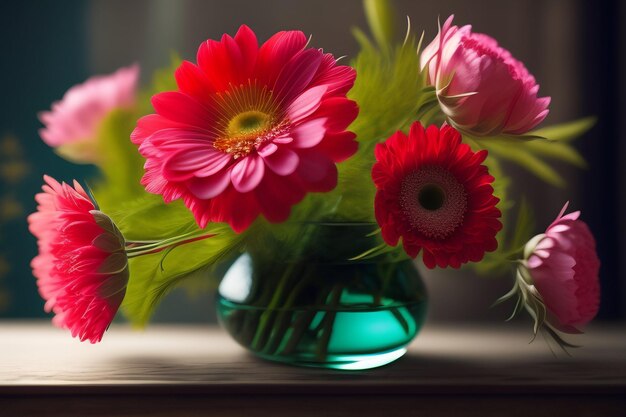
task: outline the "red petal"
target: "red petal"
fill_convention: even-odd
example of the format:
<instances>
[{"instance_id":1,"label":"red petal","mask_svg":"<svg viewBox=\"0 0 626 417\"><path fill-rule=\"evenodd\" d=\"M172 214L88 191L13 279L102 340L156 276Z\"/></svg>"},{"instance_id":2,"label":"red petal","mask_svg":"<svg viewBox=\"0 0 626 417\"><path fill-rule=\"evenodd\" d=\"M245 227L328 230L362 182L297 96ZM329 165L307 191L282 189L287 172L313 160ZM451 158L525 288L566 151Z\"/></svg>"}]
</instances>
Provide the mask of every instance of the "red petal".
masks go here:
<instances>
[{"instance_id":1,"label":"red petal","mask_svg":"<svg viewBox=\"0 0 626 417\"><path fill-rule=\"evenodd\" d=\"M212 125L213 121L210 113L198 102L189 96L179 92L164 92L153 96L152 103L157 113L166 118L173 121L201 128L206 128Z\"/></svg>"},{"instance_id":2,"label":"red petal","mask_svg":"<svg viewBox=\"0 0 626 417\"><path fill-rule=\"evenodd\" d=\"M319 108L312 117L319 118L323 117L328 118L328 122L326 126L327 130L335 132L344 131L357 117L359 109L355 101L347 99L344 97L334 97L324 100L321 104Z\"/></svg>"},{"instance_id":3,"label":"red petal","mask_svg":"<svg viewBox=\"0 0 626 417\"><path fill-rule=\"evenodd\" d=\"M180 91L193 97L200 102L206 105L212 101L211 95L214 93L214 89L206 75L200 68L188 61L183 61L175 73L175 77Z\"/></svg>"},{"instance_id":4,"label":"red petal","mask_svg":"<svg viewBox=\"0 0 626 417\"><path fill-rule=\"evenodd\" d=\"M260 47L257 62L257 66L256 71L260 80L269 86L273 86L286 63L295 55L299 52L303 50L307 42L305 35L299 31L283 31L275 34Z\"/></svg>"},{"instance_id":5,"label":"red petal","mask_svg":"<svg viewBox=\"0 0 626 417\"><path fill-rule=\"evenodd\" d=\"M250 77L255 67L258 53L258 42L255 34L247 25L242 25L235 36L235 40L239 46L243 58L242 75L246 78Z\"/></svg>"}]
</instances>

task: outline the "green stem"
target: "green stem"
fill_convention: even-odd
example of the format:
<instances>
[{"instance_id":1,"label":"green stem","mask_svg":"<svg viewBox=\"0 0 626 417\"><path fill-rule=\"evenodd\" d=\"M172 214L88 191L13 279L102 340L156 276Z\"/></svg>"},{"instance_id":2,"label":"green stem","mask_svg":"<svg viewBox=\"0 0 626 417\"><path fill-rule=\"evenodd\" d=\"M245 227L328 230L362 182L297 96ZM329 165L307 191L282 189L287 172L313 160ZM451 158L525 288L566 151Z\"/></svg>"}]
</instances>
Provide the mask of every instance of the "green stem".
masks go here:
<instances>
[{"instance_id":1,"label":"green stem","mask_svg":"<svg viewBox=\"0 0 626 417\"><path fill-rule=\"evenodd\" d=\"M265 334L269 326L271 331L270 321L272 321L275 311L279 304L288 281L291 276L296 265L296 263L290 263L283 273L277 287L269 304L261 316L258 328L252 342L253 349L257 351L261 351L267 339Z\"/></svg>"},{"instance_id":2,"label":"green stem","mask_svg":"<svg viewBox=\"0 0 626 417\"><path fill-rule=\"evenodd\" d=\"M291 310L297 297L299 296L303 287L309 283L313 268L311 267L305 269L305 273L300 279L298 283L291 291L286 301L278 315L275 328L276 330L271 338L269 346L266 349L266 353L270 354L274 352L279 348L283 338L290 327L295 312Z\"/></svg>"},{"instance_id":3,"label":"green stem","mask_svg":"<svg viewBox=\"0 0 626 417\"><path fill-rule=\"evenodd\" d=\"M323 320L322 334L318 343L316 351L317 357L319 361L325 361L327 356L329 342L332 334L334 323L343 289L342 285L335 285L331 293L331 299L328 305L328 310Z\"/></svg>"},{"instance_id":4,"label":"green stem","mask_svg":"<svg viewBox=\"0 0 626 417\"><path fill-rule=\"evenodd\" d=\"M128 258L130 258L159 252L163 250L171 247L194 242L200 240L206 239L214 236L214 234L208 234L202 231L202 233L194 232L187 233L182 235L148 244L127 248L126 251Z\"/></svg>"},{"instance_id":5,"label":"green stem","mask_svg":"<svg viewBox=\"0 0 626 417\"><path fill-rule=\"evenodd\" d=\"M289 355L293 353L297 347L305 333L308 328L318 312L314 308L303 312L296 320L293 324L293 331L282 352L282 355Z\"/></svg>"},{"instance_id":6,"label":"green stem","mask_svg":"<svg viewBox=\"0 0 626 417\"><path fill-rule=\"evenodd\" d=\"M327 288L321 288L313 308L304 312L293 325L293 331L290 338L282 352L283 355L288 355L292 354L299 344L307 329L309 329L311 324L319 312L317 306L325 304L331 290ZM317 333L319 329L313 329L311 333Z\"/></svg>"}]
</instances>

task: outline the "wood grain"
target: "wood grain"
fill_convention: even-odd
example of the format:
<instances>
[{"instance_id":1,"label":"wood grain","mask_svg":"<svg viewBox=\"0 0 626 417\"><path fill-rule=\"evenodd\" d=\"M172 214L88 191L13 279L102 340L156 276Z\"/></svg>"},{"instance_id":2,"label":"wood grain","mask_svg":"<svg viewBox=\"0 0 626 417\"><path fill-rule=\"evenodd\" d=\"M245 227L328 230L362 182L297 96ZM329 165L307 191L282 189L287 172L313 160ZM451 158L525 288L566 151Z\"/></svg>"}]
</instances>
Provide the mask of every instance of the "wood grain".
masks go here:
<instances>
[{"instance_id":1,"label":"wood grain","mask_svg":"<svg viewBox=\"0 0 626 417\"><path fill-rule=\"evenodd\" d=\"M395 363L379 369L356 372L298 368L261 361L248 354L217 327L199 326L154 326L143 332L136 332L124 326L112 326L101 344L93 345L79 342L46 323L0 322L0 403L0 415L36 415L44 406L47 415L157 415L194 415L212 410L217 415L261 415L270 411L273 416L319 415L396 415L382 412L392 406L394 410L421 410L427 416L446 415L521 415L530 411L557 410L559 404L578 415L612 415L610 410L626 410L626 334L624 325L596 327L576 339L584 348L575 350L572 357L553 355L542 339L529 344L529 329L510 327L427 326L411 346L406 356ZM515 410L501 414L511 404Z\"/></svg>"}]
</instances>

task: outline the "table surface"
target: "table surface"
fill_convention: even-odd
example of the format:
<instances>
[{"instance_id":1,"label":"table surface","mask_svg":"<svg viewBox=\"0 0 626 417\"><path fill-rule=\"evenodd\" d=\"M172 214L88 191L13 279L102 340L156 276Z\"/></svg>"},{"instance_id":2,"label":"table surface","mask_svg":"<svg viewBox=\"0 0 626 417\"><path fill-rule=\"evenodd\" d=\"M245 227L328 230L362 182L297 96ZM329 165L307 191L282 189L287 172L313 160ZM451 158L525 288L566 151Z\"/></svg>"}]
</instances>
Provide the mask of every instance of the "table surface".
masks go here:
<instances>
[{"instance_id":1,"label":"table surface","mask_svg":"<svg viewBox=\"0 0 626 417\"><path fill-rule=\"evenodd\" d=\"M571 357L560 353L555 356L541 337L529 344L531 329L512 326L426 326L403 358L388 366L366 371L342 371L300 368L265 362L250 355L215 326L155 325L138 332L122 325L113 325L100 344L81 343L70 337L68 333L41 322L0 322L0 400L4 399L14 415L36 415L42 406L48 407L56 401L62 404L84 404L75 410L78 416L91 406L91 415L99 415L119 402L130 415L141 415L151 407L155 408L149 415L168 415L173 406L178 415L192 415L200 409L222 410L218 415L260 415L261 410L279 404L281 411L288 412L290 404L305 415L300 405L315 398L349 399L350 410L361 415L386 405L392 399L396 410L420 408L431 415L454 405L457 414L465 406L470 415L490 415L474 407L481 404L497 405L494 412L525 412L524 404L554 405L554 399L561 399L578 411L602 409L612 416L611 411L620 410L626 415L626 325L595 326L573 340L585 347L573 350ZM321 415L331 415L340 408L333 407ZM62 410L59 415L71 415L71 408ZM482 398L490 398L490 402L475 402Z\"/></svg>"}]
</instances>

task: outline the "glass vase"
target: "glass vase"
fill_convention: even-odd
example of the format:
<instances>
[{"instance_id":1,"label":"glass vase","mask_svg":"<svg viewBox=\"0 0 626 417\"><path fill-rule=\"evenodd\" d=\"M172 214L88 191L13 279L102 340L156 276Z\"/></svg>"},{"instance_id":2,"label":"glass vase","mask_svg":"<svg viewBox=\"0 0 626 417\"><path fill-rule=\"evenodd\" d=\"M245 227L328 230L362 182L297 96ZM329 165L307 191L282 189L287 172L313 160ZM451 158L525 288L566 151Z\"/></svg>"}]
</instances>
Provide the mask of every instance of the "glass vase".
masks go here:
<instances>
[{"instance_id":1,"label":"glass vase","mask_svg":"<svg viewBox=\"0 0 626 417\"><path fill-rule=\"evenodd\" d=\"M251 247L231 264L220 285L217 296L218 317L223 327L241 345L263 359L296 365L351 370L374 368L391 362L401 357L422 326L426 315L427 298L422 280L412 261L390 251L373 256L359 256L371 251L373 226L368 224L329 224L291 225L281 233L269 235L265 241Z\"/></svg>"}]
</instances>

